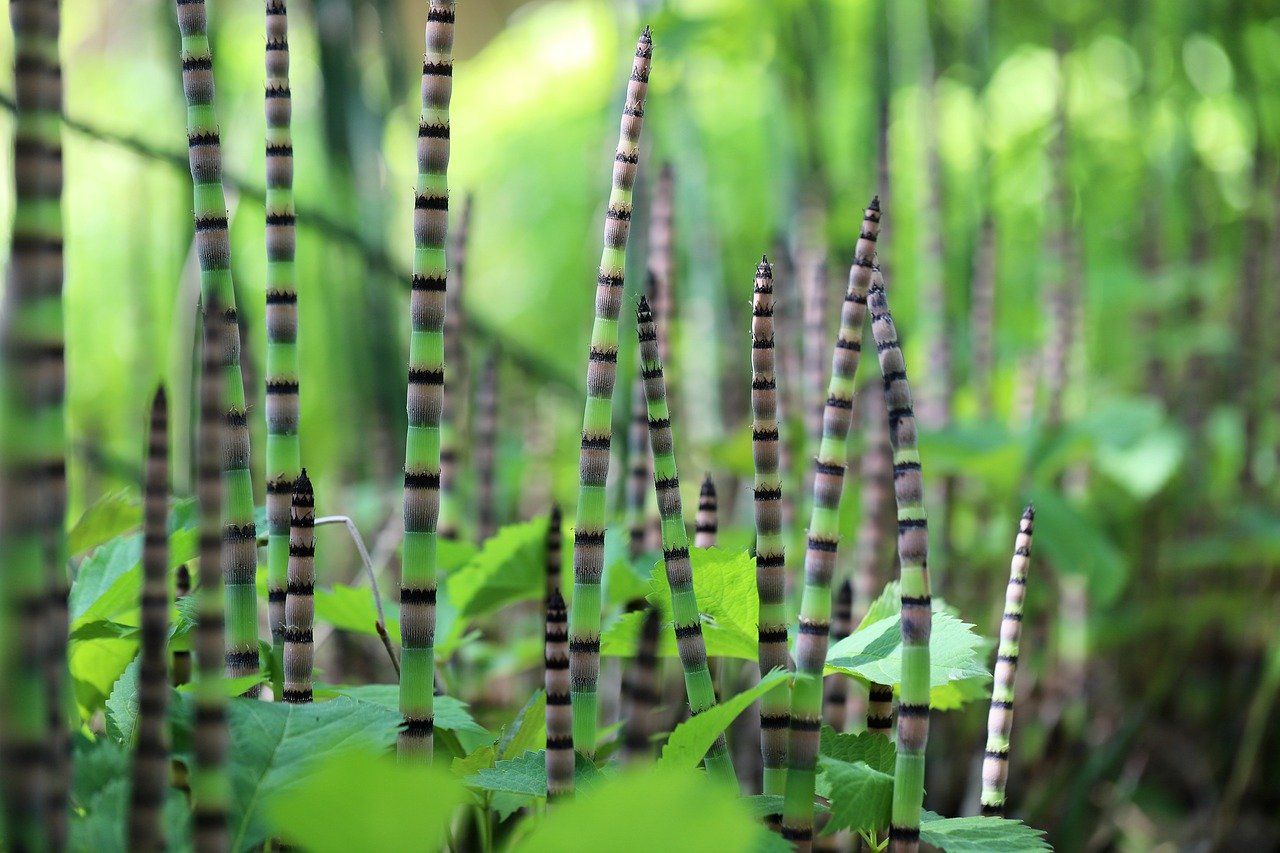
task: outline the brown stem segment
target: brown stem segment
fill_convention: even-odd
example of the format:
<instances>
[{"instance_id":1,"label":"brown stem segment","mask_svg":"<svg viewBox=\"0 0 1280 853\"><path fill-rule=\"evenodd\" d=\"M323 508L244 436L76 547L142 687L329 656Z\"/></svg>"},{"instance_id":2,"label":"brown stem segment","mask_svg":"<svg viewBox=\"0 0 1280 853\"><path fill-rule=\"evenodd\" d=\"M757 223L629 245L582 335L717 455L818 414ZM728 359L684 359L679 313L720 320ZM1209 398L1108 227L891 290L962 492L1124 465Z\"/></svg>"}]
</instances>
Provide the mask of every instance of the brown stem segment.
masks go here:
<instances>
[{"instance_id":1,"label":"brown stem segment","mask_svg":"<svg viewBox=\"0 0 1280 853\"><path fill-rule=\"evenodd\" d=\"M701 486L697 511L695 518L695 530L694 545L698 548L710 548L716 545L718 526L718 503L715 485L710 473L708 471Z\"/></svg>"},{"instance_id":2,"label":"brown stem segment","mask_svg":"<svg viewBox=\"0 0 1280 853\"><path fill-rule=\"evenodd\" d=\"M622 753L624 763L631 764L652 759L653 751L651 740L654 730L654 711L659 701L658 650L661 622L660 612L650 605L645 612L635 656L623 685L623 696L627 709L624 723Z\"/></svg>"},{"instance_id":3,"label":"brown stem segment","mask_svg":"<svg viewBox=\"0 0 1280 853\"><path fill-rule=\"evenodd\" d=\"M545 631L544 677L546 696L546 751L547 799L551 800L573 794L575 756L573 744L568 649L568 618L565 601L560 591L556 588L547 604Z\"/></svg>"},{"instance_id":4,"label":"brown stem segment","mask_svg":"<svg viewBox=\"0 0 1280 853\"><path fill-rule=\"evenodd\" d=\"M314 539L315 509L313 486L304 467L296 481L291 506L287 596L285 603L283 701L294 704L310 703L313 697L312 674L314 659L313 628L314 619L315 551Z\"/></svg>"}]
</instances>

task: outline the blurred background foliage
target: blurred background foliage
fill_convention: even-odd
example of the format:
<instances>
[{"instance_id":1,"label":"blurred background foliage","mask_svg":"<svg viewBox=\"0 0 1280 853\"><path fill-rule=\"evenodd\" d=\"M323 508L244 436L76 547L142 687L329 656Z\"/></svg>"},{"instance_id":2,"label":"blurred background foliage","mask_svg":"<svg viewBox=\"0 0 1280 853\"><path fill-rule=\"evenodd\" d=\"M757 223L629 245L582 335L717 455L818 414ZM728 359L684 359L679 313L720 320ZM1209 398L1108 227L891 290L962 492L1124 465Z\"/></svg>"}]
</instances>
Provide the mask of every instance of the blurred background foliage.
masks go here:
<instances>
[{"instance_id":1,"label":"blurred background foliage","mask_svg":"<svg viewBox=\"0 0 1280 853\"><path fill-rule=\"evenodd\" d=\"M1015 814L1047 829L1061 849L1203 848L1209 842L1263 850L1280 842L1276 698L1280 688L1279 523L1280 325L1280 10L1265 0L1016 2L1009 0L704 0L618 2L473 0L460 4L450 182L455 198L474 198L464 303L471 370L493 349L502 361L496 507L505 523L575 502L577 438L596 260L620 100L634 34L651 23L655 46L636 218L643 225L658 163L675 166L677 239L676 414L689 490L705 467L720 481L725 543L750 545L749 292L760 253L830 261L826 298L836 306L866 200L878 192L886 205L881 257L925 414L922 454L934 484L936 590L992 634L1019 506L1037 502L1037 549L1011 788ZM303 457L329 510L350 513L370 536L396 515L402 437L417 79L425 4L393 0L297 0L290 4L301 328ZM176 28L167 3L65 1L69 403L73 516L110 491L136 490L145 402L161 378L181 397L190 388L196 284ZM263 248L262 5L248 0L217 0L211 21L251 410L261 412ZM950 815L973 807L982 718L977 706L941 721L930 750L929 808ZM322 576L351 578L355 559L336 536L320 555ZM644 278L645 228L634 228L628 289ZM633 346L625 347L616 410L624 434ZM984 280L995 290L991 323L978 310ZM180 448L178 490L189 492L189 453ZM176 424L179 441L189 440L189 411ZM0 56L12 55L7 28L0 28ZM859 501L845 500L852 532Z\"/></svg>"}]
</instances>

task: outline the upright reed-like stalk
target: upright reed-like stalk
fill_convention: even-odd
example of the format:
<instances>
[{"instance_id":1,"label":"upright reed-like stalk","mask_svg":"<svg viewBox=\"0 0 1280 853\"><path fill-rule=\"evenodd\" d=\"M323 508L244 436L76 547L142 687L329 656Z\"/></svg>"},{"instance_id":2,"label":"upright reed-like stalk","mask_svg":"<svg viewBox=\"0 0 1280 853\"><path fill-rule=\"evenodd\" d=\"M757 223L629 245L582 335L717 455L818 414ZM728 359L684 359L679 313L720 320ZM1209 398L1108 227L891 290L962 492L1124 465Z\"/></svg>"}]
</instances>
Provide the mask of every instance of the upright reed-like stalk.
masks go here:
<instances>
[{"instance_id":1,"label":"upright reed-like stalk","mask_svg":"<svg viewBox=\"0 0 1280 853\"><path fill-rule=\"evenodd\" d=\"M287 0L265 0L266 49L265 56L266 169L266 316L267 350L265 400L267 428L266 453L266 480L268 595L273 661L273 696L282 696L284 610L289 557L290 503L300 468L299 427L299 381L297 342L298 315L295 276L295 236Z\"/></svg>"},{"instance_id":2,"label":"upright reed-like stalk","mask_svg":"<svg viewBox=\"0 0 1280 853\"><path fill-rule=\"evenodd\" d=\"M770 293L782 282L782 301L770 300L770 309L773 314L772 335L775 341L776 363L775 375L781 378L774 383L781 387L774 395L774 422L779 434L776 444L777 456L776 470L779 490L780 531L786 536L791 535L795 527L796 511L793 495L798 480L793 462L793 441L792 418L803 398L800 337L796 327L800 312L798 291L794 282L793 266L784 240L778 239L775 246L775 261L769 266L772 274Z\"/></svg>"},{"instance_id":3,"label":"upright reed-like stalk","mask_svg":"<svg viewBox=\"0 0 1280 853\"><path fill-rule=\"evenodd\" d=\"M200 389L200 412L197 467L197 493L200 523L199 546L199 585L196 593L197 623L195 630L196 684L193 740L194 762L191 783L193 806L193 841L197 853L224 853L229 850L228 817L231 800L231 787L226 767L229 739L226 703L223 684L223 640L225 629L223 553L226 548L220 514L226 480L221 469L231 426L226 418L224 381L230 373L226 368L230 359L232 324L216 295L204 307L204 347Z\"/></svg>"},{"instance_id":4,"label":"upright reed-like stalk","mask_svg":"<svg viewBox=\"0 0 1280 853\"><path fill-rule=\"evenodd\" d=\"M853 583L854 595L851 625L854 629L859 625L883 586L886 567L892 556L892 544L886 533L894 518L893 493L893 453L889 439L882 383L872 382L865 387L863 404L866 444L861 457L861 509ZM888 737L892 736L893 716L893 691L890 685L871 683L868 689L865 713L867 730Z\"/></svg>"},{"instance_id":5,"label":"upright reed-like stalk","mask_svg":"<svg viewBox=\"0 0 1280 853\"><path fill-rule=\"evenodd\" d=\"M549 800L572 794L574 786L574 757L568 650L568 629L566 605L560 590L556 589L551 595L546 609L544 672L546 699L545 719L546 727L546 745L545 760Z\"/></svg>"},{"instance_id":6,"label":"upright reed-like stalk","mask_svg":"<svg viewBox=\"0 0 1280 853\"><path fill-rule=\"evenodd\" d=\"M650 491L651 465L648 445L647 402L641 372L637 369L633 384L631 416L628 433L628 474L626 504L629 557L636 559L646 548L649 529L648 502Z\"/></svg>"},{"instance_id":7,"label":"upright reed-like stalk","mask_svg":"<svg viewBox=\"0 0 1280 853\"><path fill-rule=\"evenodd\" d=\"M402 633L399 707L404 720L398 739L398 755L429 760L433 751L437 537L439 507L441 428L444 382L443 334L447 271L445 252L448 212L447 172L450 148L449 106L451 102L455 0L431 0L427 18L421 88L422 104L417 146L418 176L415 191L414 233L415 245L412 280L410 349L407 396L407 427L404 480L404 537L400 602Z\"/></svg>"},{"instance_id":8,"label":"upright reed-like stalk","mask_svg":"<svg viewBox=\"0 0 1280 853\"><path fill-rule=\"evenodd\" d=\"M698 548L710 548L715 546L718 528L718 503L715 485L710 473L708 471L701 486L697 511L695 518L695 532L694 545Z\"/></svg>"},{"instance_id":9,"label":"upright reed-like stalk","mask_svg":"<svg viewBox=\"0 0 1280 853\"><path fill-rule=\"evenodd\" d=\"M613 396L619 338L618 322L623 296L626 246L630 228L632 199L652 51L651 33L647 26L637 44L623 112L604 232L604 246L597 278L595 314L591 340L580 454L580 483L574 537L574 590L570 622L570 649L574 739L577 749L588 755L594 754L597 728L601 597L607 500L606 485L610 460Z\"/></svg>"},{"instance_id":10,"label":"upright reed-like stalk","mask_svg":"<svg viewBox=\"0 0 1280 853\"><path fill-rule=\"evenodd\" d=\"M891 850L898 853L918 850L930 705L930 640L932 621L930 582L927 566L928 532L923 497L923 480L911 394L902 353L878 270L869 297L873 334L876 341L883 380L891 446L894 452L894 487L897 506L901 596L902 673L898 711L897 750L890 833Z\"/></svg>"},{"instance_id":11,"label":"upright reed-like stalk","mask_svg":"<svg viewBox=\"0 0 1280 853\"><path fill-rule=\"evenodd\" d=\"M1034 508L1028 504L1020 521L1005 599L988 721L988 732L983 764L981 806L983 815L1003 816L1005 808L1009 750L1013 719L1014 685L1020 650L1020 642L1027 573L1032 545Z\"/></svg>"},{"instance_id":12,"label":"upright reed-like stalk","mask_svg":"<svg viewBox=\"0 0 1280 853\"><path fill-rule=\"evenodd\" d=\"M659 701L658 651L661 623L660 612L650 605L646 610L636 649L636 654L623 685L623 695L627 709L624 719L622 751L624 763L631 764L651 759L653 751L651 741L654 725L654 711Z\"/></svg>"},{"instance_id":13,"label":"upright reed-like stalk","mask_svg":"<svg viewBox=\"0 0 1280 853\"><path fill-rule=\"evenodd\" d=\"M138 687L137 743L133 757L131 801L128 830L128 850L157 852L167 849L161 817L169 781L168 708L169 689L166 648L169 625L169 598L167 580L169 553L167 529L169 485L167 404L163 387L156 392L150 414L144 483L143 570Z\"/></svg>"},{"instance_id":14,"label":"upright reed-like stalk","mask_svg":"<svg viewBox=\"0 0 1280 853\"><path fill-rule=\"evenodd\" d=\"M315 508L313 487L304 467L297 478L291 503L291 511L287 589L285 611L282 701L297 704L311 703L313 697L312 674L314 659L313 630L314 615L315 555L314 538Z\"/></svg>"},{"instance_id":15,"label":"upright reed-like stalk","mask_svg":"<svg viewBox=\"0 0 1280 853\"><path fill-rule=\"evenodd\" d=\"M560 592L562 584L562 572L563 552L562 514L558 504L553 504L548 516L548 529L546 539L546 599L548 603L556 593Z\"/></svg>"},{"instance_id":16,"label":"upright reed-like stalk","mask_svg":"<svg viewBox=\"0 0 1280 853\"><path fill-rule=\"evenodd\" d=\"M822 437L814 467L813 502L805 560L805 583L795 647L796 670L792 697L782 834L800 850L808 850L812 842L814 811L815 770L822 717L823 679L832 604L831 583L839 540L839 512L847 455L847 439L851 423L855 377L860 357L866 302L880 218L879 200L874 198L865 211L841 313L823 419Z\"/></svg>"},{"instance_id":17,"label":"upright reed-like stalk","mask_svg":"<svg viewBox=\"0 0 1280 853\"><path fill-rule=\"evenodd\" d=\"M179 686L190 682L192 675L192 657L190 649L173 650L171 664L170 675L172 686ZM188 565L184 563L178 566L175 572L175 600L191 594L191 574Z\"/></svg>"},{"instance_id":18,"label":"upright reed-like stalk","mask_svg":"<svg viewBox=\"0 0 1280 853\"><path fill-rule=\"evenodd\" d=\"M485 357L476 394L475 419L475 466L477 486L477 505L478 539L482 542L493 536L499 527L496 500L496 464L499 420L498 404L499 400L497 352L491 349Z\"/></svg>"},{"instance_id":19,"label":"upright reed-like stalk","mask_svg":"<svg viewBox=\"0 0 1280 853\"><path fill-rule=\"evenodd\" d=\"M845 730L847 713L849 680L847 676L838 674L824 680L824 706L823 715L825 723L838 732ZM851 580L845 580L840 586L836 594L830 630L832 644L837 643L849 636L852 630L852 603L853 597Z\"/></svg>"},{"instance_id":20,"label":"upright reed-like stalk","mask_svg":"<svg viewBox=\"0 0 1280 853\"><path fill-rule=\"evenodd\" d=\"M458 473L464 455L466 411L468 397L463 317L461 312L462 296L465 284L466 256L472 213L472 197L467 195L452 235L444 328L445 374L446 392L442 414L441 453L441 501L438 531L441 538L454 541L460 537L460 518L464 513L462 495L458 486Z\"/></svg>"},{"instance_id":21,"label":"upright reed-like stalk","mask_svg":"<svg viewBox=\"0 0 1280 853\"><path fill-rule=\"evenodd\" d=\"M224 488L222 569L225 581L226 611L225 663L228 677L252 675L259 671L257 622L256 565L256 534L250 465L250 448L243 379L240 366L240 347L231 271L227 216L222 184L222 162L219 132L214 103L214 79L204 0L175 0L181 38L182 74L186 101L189 165L193 181L196 249L200 268L201 293L206 313L216 304L226 315L228 337L223 409L228 433L222 464Z\"/></svg>"},{"instance_id":22,"label":"upright reed-like stalk","mask_svg":"<svg viewBox=\"0 0 1280 853\"><path fill-rule=\"evenodd\" d=\"M671 592L673 620L678 649L683 668L690 710L694 716L715 705L715 697L694 589L687 534L680 495L675 450L662 366L657 347L657 333L647 299L642 296L637 307L637 324L642 366L649 408L649 425L658 508L662 519L662 541L666 573ZM705 764L710 775L736 788L736 779L724 736L720 734L705 755Z\"/></svg>"}]
</instances>

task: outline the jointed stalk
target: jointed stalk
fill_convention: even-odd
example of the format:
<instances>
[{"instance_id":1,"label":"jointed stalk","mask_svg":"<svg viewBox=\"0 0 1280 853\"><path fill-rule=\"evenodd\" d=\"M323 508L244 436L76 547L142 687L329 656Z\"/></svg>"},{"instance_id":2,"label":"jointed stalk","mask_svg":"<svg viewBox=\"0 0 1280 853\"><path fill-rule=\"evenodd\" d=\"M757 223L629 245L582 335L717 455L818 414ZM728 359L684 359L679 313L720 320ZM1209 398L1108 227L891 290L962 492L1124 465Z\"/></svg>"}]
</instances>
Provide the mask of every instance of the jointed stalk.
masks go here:
<instances>
[{"instance_id":1,"label":"jointed stalk","mask_svg":"<svg viewBox=\"0 0 1280 853\"><path fill-rule=\"evenodd\" d=\"M631 663L622 690L626 708L624 719L622 753L624 762L630 764L651 759L653 752L651 740L654 727L654 710L659 700L658 656L661 622L659 611L651 606L646 609L634 659Z\"/></svg>"},{"instance_id":2,"label":"jointed stalk","mask_svg":"<svg viewBox=\"0 0 1280 853\"><path fill-rule=\"evenodd\" d=\"M635 560L646 548L649 529L648 502L650 493L649 484L651 474L648 444L647 409L643 378L638 369L633 382L631 415L628 433L628 474L626 504L626 513L629 538L629 556Z\"/></svg>"},{"instance_id":3,"label":"jointed stalk","mask_svg":"<svg viewBox=\"0 0 1280 853\"><path fill-rule=\"evenodd\" d=\"M499 398L497 353L491 349L484 359L476 392L475 413L475 466L477 489L476 498L478 531L477 538L481 543L496 534L499 523L496 504L497 450L499 418L498 406Z\"/></svg>"},{"instance_id":4,"label":"jointed stalk","mask_svg":"<svg viewBox=\"0 0 1280 853\"><path fill-rule=\"evenodd\" d=\"M694 546L700 548L715 547L718 527L718 504L716 490L711 474L707 473L701 486L697 511L695 518L695 533Z\"/></svg>"},{"instance_id":5,"label":"jointed stalk","mask_svg":"<svg viewBox=\"0 0 1280 853\"><path fill-rule=\"evenodd\" d=\"M563 560L562 547L563 538L562 527L562 514L558 504L554 504L549 512L548 521L548 529L546 539L546 601L550 601L556 592L560 592L562 584L562 564Z\"/></svg>"},{"instance_id":6,"label":"jointed stalk","mask_svg":"<svg viewBox=\"0 0 1280 853\"><path fill-rule=\"evenodd\" d=\"M659 339L658 343L659 353L664 364L671 366L671 346L670 341L674 318L676 258L674 213L675 201L674 171L671 162L663 162L654 186L648 234L651 278L650 292L653 298L653 308L658 328Z\"/></svg>"},{"instance_id":7,"label":"jointed stalk","mask_svg":"<svg viewBox=\"0 0 1280 853\"><path fill-rule=\"evenodd\" d=\"M315 572L314 548L315 506L313 487L304 467L297 478L291 502L289 553L285 609L282 700L289 703L304 704L313 701L312 674L314 659L313 629Z\"/></svg>"},{"instance_id":8,"label":"jointed stalk","mask_svg":"<svg viewBox=\"0 0 1280 853\"><path fill-rule=\"evenodd\" d=\"M266 123L266 330L267 334L266 393L266 473L268 596L273 659L273 696L282 696L284 610L289 557L290 505L300 466L297 331L298 324L295 261L296 236L294 214L287 0L266 0L266 84L265 101Z\"/></svg>"},{"instance_id":9,"label":"jointed stalk","mask_svg":"<svg viewBox=\"0 0 1280 853\"><path fill-rule=\"evenodd\" d=\"M832 605L831 585L839 539L839 510L847 456L846 447L851 423L855 377L859 360L866 305L880 217L879 200L873 199L865 212L843 304L823 417L822 438L815 462L812 509L805 560L805 584L795 646L796 672L792 694L787 776L782 827L783 837L792 841L797 850L808 850L813 839L815 772L821 722L823 688L822 683Z\"/></svg>"},{"instance_id":10,"label":"jointed stalk","mask_svg":"<svg viewBox=\"0 0 1280 853\"><path fill-rule=\"evenodd\" d=\"M422 107L418 135L418 176L415 192L414 230L415 244L412 281L410 350L407 395L407 427L404 482L404 537L401 594L402 644L399 706L404 720L398 740L398 755L429 760L433 747L435 650L434 645L441 436L444 377L443 334L447 269L445 254L448 204L447 174L450 146L449 106L451 102L455 0L431 0L425 32L425 52L422 69Z\"/></svg>"},{"instance_id":11,"label":"jointed stalk","mask_svg":"<svg viewBox=\"0 0 1280 853\"><path fill-rule=\"evenodd\" d=\"M662 363L659 357L656 330L647 299L641 296L637 310L637 322L641 359L649 408L649 426L657 501L662 523L662 541L666 573L671 592L673 620L679 655L682 663L691 714L697 715L716 704L694 588L687 536L680 495L674 443L666 394ZM724 736L720 735L706 753L704 762L710 775L736 788L737 782Z\"/></svg>"},{"instance_id":12,"label":"jointed stalk","mask_svg":"<svg viewBox=\"0 0 1280 853\"><path fill-rule=\"evenodd\" d=\"M1020 521L1005 599L988 721L988 732L983 767L982 814L1004 816L1009 749L1013 719L1014 685L1020 650L1020 641L1026 585L1026 578L1032 544L1034 508L1028 504Z\"/></svg>"},{"instance_id":13,"label":"jointed stalk","mask_svg":"<svg viewBox=\"0 0 1280 853\"><path fill-rule=\"evenodd\" d=\"M588 755L594 754L597 727L601 595L607 498L606 491L612 429L612 406L619 338L618 321L623 295L626 246L630 228L632 198L652 50L651 34L647 26L637 44L623 112L604 232L604 246L597 278L596 313L592 331L580 454L580 483L574 535L574 590L570 621L570 649L574 739L578 749Z\"/></svg>"},{"instance_id":14,"label":"jointed stalk","mask_svg":"<svg viewBox=\"0 0 1280 853\"><path fill-rule=\"evenodd\" d=\"M466 412L468 394L461 304L465 283L466 255L472 212L472 198L468 195L464 200L452 237L444 332L446 394L442 413L440 511L438 530L441 539L455 540L460 537L460 518L463 514L464 502L458 484L458 473L464 457Z\"/></svg>"},{"instance_id":15,"label":"jointed stalk","mask_svg":"<svg viewBox=\"0 0 1280 853\"><path fill-rule=\"evenodd\" d=\"M133 759L131 802L129 818L128 849L136 851L164 851L166 845L161 816L169 783L168 705L169 689L166 650L169 622L169 597L167 579L169 556L167 528L169 484L168 446L168 415L165 394L162 387L156 394L151 408L144 483L143 572L138 690L137 743Z\"/></svg>"},{"instance_id":16,"label":"jointed stalk","mask_svg":"<svg viewBox=\"0 0 1280 853\"><path fill-rule=\"evenodd\" d=\"M856 629L884 584L885 568L892 556L892 544L886 533L895 514L893 504L893 454L889 439L882 384L873 382L864 387L864 414L866 445L861 456L861 513L855 562L853 611L850 624ZM865 714L867 731L891 737L893 725L893 691L890 685L871 683L868 688Z\"/></svg>"},{"instance_id":17,"label":"jointed stalk","mask_svg":"<svg viewBox=\"0 0 1280 853\"><path fill-rule=\"evenodd\" d=\"M556 589L551 595L546 609L544 675L546 698L546 749L545 758L549 800L572 794L574 785L574 770L575 756L573 746L568 649L568 629L566 605L560 590Z\"/></svg>"},{"instance_id":18,"label":"jointed stalk","mask_svg":"<svg viewBox=\"0 0 1280 853\"><path fill-rule=\"evenodd\" d=\"M838 674L824 680L824 708L823 715L825 723L837 731L844 731L846 724L849 680L846 676ZM852 588L850 580L846 580L840 586L836 596L830 630L832 644L837 643L849 636L852 630Z\"/></svg>"},{"instance_id":19,"label":"jointed stalk","mask_svg":"<svg viewBox=\"0 0 1280 853\"><path fill-rule=\"evenodd\" d=\"M192 655L190 649L173 650L170 673L170 678L173 686L179 686L190 682L192 675ZM175 568L175 600L191 594L191 574L188 565L184 563Z\"/></svg>"},{"instance_id":20,"label":"jointed stalk","mask_svg":"<svg viewBox=\"0 0 1280 853\"><path fill-rule=\"evenodd\" d=\"M930 584L927 566L927 523L923 499L923 483L916 425L904 361L878 269L868 298L883 380L891 443L894 453L894 486L897 505L901 598L902 674L898 712L897 749L890 834L891 848L895 853L913 853L919 846L919 821L922 808L926 743L928 738L930 690L929 669L932 614Z\"/></svg>"},{"instance_id":21,"label":"jointed stalk","mask_svg":"<svg viewBox=\"0 0 1280 853\"><path fill-rule=\"evenodd\" d=\"M181 40L183 86L187 104L188 156L193 183L196 249L200 267L201 295L207 313L216 304L226 315L228 337L223 411L228 433L222 465L224 486L222 570L225 576L226 614L225 664L228 677L248 676L259 671L257 623L256 564L256 534L250 465L250 450L243 380L240 367L240 342L231 272L227 214L222 184L222 163L219 132L214 103L214 79L204 0L175 0Z\"/></svg>"}]
</instances>

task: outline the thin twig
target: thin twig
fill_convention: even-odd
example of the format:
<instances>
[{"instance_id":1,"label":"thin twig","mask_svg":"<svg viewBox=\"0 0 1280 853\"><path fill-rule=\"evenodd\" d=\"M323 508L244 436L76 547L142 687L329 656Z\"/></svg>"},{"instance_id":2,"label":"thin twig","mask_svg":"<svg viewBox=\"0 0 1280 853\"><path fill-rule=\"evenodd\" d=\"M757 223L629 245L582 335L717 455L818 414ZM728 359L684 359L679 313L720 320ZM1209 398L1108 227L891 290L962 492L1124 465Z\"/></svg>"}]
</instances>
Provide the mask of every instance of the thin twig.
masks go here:
<instances>
[{"instance_id":1,"label":"thin twig","mask_svg":"<svg viewBox=\"0 0 1280 853\"><path fill-rule=\"evenodd\" d=\"M399 674L399 664L388 632L379 589L371 558L356 524L349 517L341 515L318 517L314 523L317 527L329 524L344 524L357 548L371 585L376 611L378 615L375 626L397 672Z\"/></svg>"}]
</instances>

